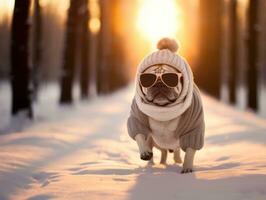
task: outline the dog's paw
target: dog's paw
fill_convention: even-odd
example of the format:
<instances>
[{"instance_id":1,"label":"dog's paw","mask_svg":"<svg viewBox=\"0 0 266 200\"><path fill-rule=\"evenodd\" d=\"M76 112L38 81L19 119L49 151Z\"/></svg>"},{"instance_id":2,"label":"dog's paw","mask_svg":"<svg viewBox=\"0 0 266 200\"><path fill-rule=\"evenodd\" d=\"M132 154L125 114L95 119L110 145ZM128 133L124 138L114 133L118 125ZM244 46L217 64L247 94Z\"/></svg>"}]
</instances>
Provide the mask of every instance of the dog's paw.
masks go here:
<instances>
[{"instance_id":1,"label":"dog's paw","mask_svg":"<svg viewBox=\"0 0 266 200\"><path fill-rule=\"evenodd\" d=\"M147 160L145 161L151 160L153 156L153 152L145 151L147 152L144 152L140 154L140 158L143 160Z\"/></svg>"},{"instance_id":2,"label":"dog's paw","mask_svg":"<svg viewBox=\"0 0 266 200\"><path fill-rule=\"evenodd\" d=\"M184 166L181 172L183 174L188 173L192 173L193 171L193 169L191 168L184 168Z\"/></svg>"}]
</instances>

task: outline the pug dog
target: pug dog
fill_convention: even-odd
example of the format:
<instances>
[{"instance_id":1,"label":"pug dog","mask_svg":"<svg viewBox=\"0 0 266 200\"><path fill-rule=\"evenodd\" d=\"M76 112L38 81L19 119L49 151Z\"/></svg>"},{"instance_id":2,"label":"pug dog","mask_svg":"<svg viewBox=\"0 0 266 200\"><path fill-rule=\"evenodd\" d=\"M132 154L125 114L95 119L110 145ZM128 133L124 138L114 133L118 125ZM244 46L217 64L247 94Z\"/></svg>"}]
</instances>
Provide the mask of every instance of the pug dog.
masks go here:
<instances>
[{"instance_id":1,"label":"pug dog","mask_svg":"<svg viewBox=\"0 0 266 200\"><path fill-rule=\"evenodd\" d=\"M153 147L158 148L161 152L160 164L166 164L167 156L167 152L173 153L173 158L175 163L183 163L180 154L180 146L185 152L183 167L181 173L189 173L193 171L194 158L196 151L203 147L205 125L202 104L199 91L193 80L193 75L189 65L182 57L175 53L179 47L174 39L164 38L157 44L158 51L154 52L146 57L139 65L136 80L136 92L131 107L131 112L127 122L128 132L131 137L136 141L139 148L140 156L141 160L148 160L153 163Z\"/></svg>"},{"instance_id":2,"label":"pug dog","mask_svg":"<svg viewBox=\"0 0 266 200\"><path fill-rule=\"evenodd\" d=\"M144 76L146 75L144 74L154 74L159 77L154 83L154 85L147 87L142 86L142 89L148 101L158 106L164 106L173 102L177 99L182 89L182 73L179 71L169 66L164 64L163 64L152 66L143 72L143 79L148 78ZM177 78L177 85L173 87L169 86L165 84L161 77L162 77L163 74L170 75L174 76L176 74L177 76L172 78Z\"/></svg>"}]
</instances>

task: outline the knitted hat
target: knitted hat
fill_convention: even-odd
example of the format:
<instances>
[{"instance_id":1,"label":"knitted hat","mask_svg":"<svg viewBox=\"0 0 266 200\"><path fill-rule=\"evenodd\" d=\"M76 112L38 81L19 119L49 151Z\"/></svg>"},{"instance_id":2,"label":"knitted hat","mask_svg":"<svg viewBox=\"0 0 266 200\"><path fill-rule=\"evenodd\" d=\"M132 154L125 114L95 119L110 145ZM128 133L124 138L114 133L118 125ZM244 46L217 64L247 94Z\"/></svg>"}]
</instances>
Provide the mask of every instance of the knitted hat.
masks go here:
<instances>
[{"instance_id":1,"label":"knitted hat","mask_svg":"<svg viewBox=\"0 0 266 200\"><path fill-rule=\"evenodd\" d=\"M138 70L143 72L145 69L153 65L162 64L167 64L176 68L181 64L180 57L175 53L178 49L179 47L176 41L172 39L166 38L164 38L160 40L157 45L158 51L156 51L152 53L143 59L139 65Z\"/></svg>"},{"instance_id":2,"label":"knitted hat","mask_svg":"<svg viewBox=\"0 0 266 200\"><path fill-rule=\"evenodd\" d=\"M182 91L177 100L171 104L166 106L162 108L156 108L162 117L161 121L165 121L173 118L177 115L181 114L187 109L190 104L192 99L193 85L193 75L189 65L184 58L175 53L178 49L178 45L176 41L172 39L167 38L163 38L158 42L157 46L158 50L145 57L138 66L136 80L136 93L135 98L138 105L143 112L148 115L155 118L160 115L153 116L149 115L150 111L154 110L155 105L151 105L145 100L145 96L142 92L141 87L139 83L139 77L141 73L151 66L161 64L166 64L176 69L182 73L183 77L183 86ZM174 111L172 115L168 112ZM182 106L179 104L185 104ZM166 115L162 115L163 112Z\"/></svg>"}]
</instances>

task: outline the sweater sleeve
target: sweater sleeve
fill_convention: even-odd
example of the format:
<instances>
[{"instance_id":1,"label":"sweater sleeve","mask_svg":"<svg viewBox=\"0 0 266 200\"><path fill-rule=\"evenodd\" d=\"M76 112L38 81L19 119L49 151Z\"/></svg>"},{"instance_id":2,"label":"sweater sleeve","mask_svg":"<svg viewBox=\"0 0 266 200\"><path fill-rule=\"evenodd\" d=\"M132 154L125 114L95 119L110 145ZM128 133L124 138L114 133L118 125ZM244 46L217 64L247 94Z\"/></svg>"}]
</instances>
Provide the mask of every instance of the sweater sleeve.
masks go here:
<instances>
[{"instance_id":1,"label":"sweater sleeve","mask_svg":"<svg viewBox=\"0 0 266 200\"><path fill-rule=\"evenodd\" d=\"M193 97L192 104L185 114L184 121L181 128L182 129L182 133L179 138L180 140L180 145L183 151L186 151L187 148L191 148L196 150L200 150L203 147L204 143L204 138L205 126L203 109L199 91L199 89L195 86Z\"/></svg>"},{"instance_id":2,"label":"sweater sleeve","mask_svg":"<svg viewBox=\"0 0 266 200\"><path fill-rule=\"evenodd\" d=\"M127 121L127 125L128 133L131 138L135 140L135 136L138 134L143 134L146 139L148 135L151 131L150 130L148 121L147 116L146 116L139 110L135 101L134 99L131 106L131 108L130 115Z\"/></svg>"},{"instance_id":3,"label":"sweater sleeve","mask_svg":"<svg viewBox=\"0 0 266 200\"><path fill-rule=\"evenodd\" d=\"M204 131L205 127L203 122L202 124L196 127L195 128L195 129L190 131L189 133L184 135L180 137L180 145L183 151L186 151L187 148L191 148L196 150L200 150L203 147L204 143Z\"/></svg>"}]
</instances>

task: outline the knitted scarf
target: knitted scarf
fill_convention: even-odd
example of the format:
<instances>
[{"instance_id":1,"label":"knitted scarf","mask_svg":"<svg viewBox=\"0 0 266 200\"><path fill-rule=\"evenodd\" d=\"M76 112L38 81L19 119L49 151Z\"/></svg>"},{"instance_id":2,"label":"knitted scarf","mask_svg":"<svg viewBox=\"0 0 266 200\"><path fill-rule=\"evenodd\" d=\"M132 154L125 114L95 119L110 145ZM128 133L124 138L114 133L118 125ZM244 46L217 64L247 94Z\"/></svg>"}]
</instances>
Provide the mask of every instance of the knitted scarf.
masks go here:
<instances>
[{"instance_id":1,"label":"knitted scarf","mask_svg":"<svg viewBox=\"0 0 266 200\"><path fill-rule=\"evenodd\" d=\"M178 64L174 65L170 65L175 68L181 72L183 76L183 86L182 91L179 96L178 99L174 102L165 106L157 106L147 101L144 94L141 89L141 84L140 86L139 79L140 73L141 73L146 70L149 66L147 64L146 66L140 65L138 67L135 83L136 83L135 95L134 97L136 101L138 107L143 113L152 118L159 121L168 121L178 117L184 113L188 108L191 105L193 93L193 75L190 67L186 61L185 60L185 59L176 54L176 58L178 58ZM170 51L166 49L164 50L160 50L163 51ZM159 63L162 64L168 64L166 63Z\"/></svg>"}]
</instances>

